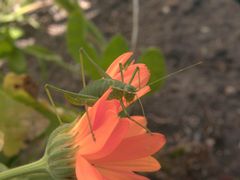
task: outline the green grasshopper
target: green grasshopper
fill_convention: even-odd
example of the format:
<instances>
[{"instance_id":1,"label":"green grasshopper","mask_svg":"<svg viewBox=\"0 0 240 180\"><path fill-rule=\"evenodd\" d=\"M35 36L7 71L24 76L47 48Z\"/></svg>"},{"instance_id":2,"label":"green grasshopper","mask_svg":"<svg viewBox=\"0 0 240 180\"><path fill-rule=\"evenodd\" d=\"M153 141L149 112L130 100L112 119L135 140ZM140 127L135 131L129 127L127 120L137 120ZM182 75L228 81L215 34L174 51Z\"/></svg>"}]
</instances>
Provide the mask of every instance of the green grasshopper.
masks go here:
<instances>
[{"instance_id":1,"label":"green grasshopper","mask_svg":"<svg viewBox=\"0 0 240 180\"><path fill-rule=\"evenodd\" d=\"M57 91L63 93L65 97L71 104L79 106L84 106L86 111L89 123L89 127L92 134L93 139L95 140L91 123L90 122L88 112L88 107L93 106L98 99L110 88L113 89L109 95L108 100L116 99L120 102L124 115L132 121L143 128L148 132L151 132L148 128L144 126L130 116L127 111L122 98L125 98L126 102L131 102L136 96L137 91L141 89L140 84L140 69L137 67L134 71L128 83L125 83L124 80L123 72L125 68L121 62L119 65L121 77L121 81L113 79L100 67L93 61L83 49L80 49L80 58L81 72L83 84L83 89L78 93L76 93L61 89L52 85L48 84L45 85L45 89L52 105L56 108L55 104L51 96L49 88ZM86 85L84 73L83 62L83 55L85 55L89 61L98 71L103 78L93 81ZM180 70L170 74L155 81L148 85L152 85L172 75L180 72L190 68L199 64L199 63L192 65ZM139 84L139 89L131 85L131 84L136 74L138 74ZM143 115L145 116L144 110L141 102L139 98L137 97L142 109ZM57 112L55 112L60 122L62 122Z\"/></svg>"},{"instance_id":2,"label":"green grasshopper","mask_svg":"<svg viewBox=\"0 0 240 180\"><path fill-rule=\"evenodd\" d=\"M143 128L148 132L151 131L145 127L141 124L132 118L127 112L123 102L123 96L127 102L131 102L135 97L137 92L137 88L131 85L131 84L137 72L139 76L139 68L137 67L134 71L132 76L128 84L124 83L124 79L123 72L124 68L122 64L119 64L120 71L121 75L121 81L113 79L100 67L93 61L83 49L80 49L80 61L82 77L83 85L83 89L78 93L76 93L61 89L52 85L48 84L45 85L45 89L52 105L56 108L55 104L50 93L50 88L55 90L64 94L65 98L72 104L78 106L84 106L86 111L87 115L89 117L87 109L89 106L93 106L98 99L108 90L106 89L113 88L108 98L109 100L114 99L118 99L122 107L124 114L131 120ZM90 62L98 71L103 78L93 81L86 86L83 64L83 53ZM91 130L94 139L95 139L94 135L92 131L92 126L90 122L89 118L88 118L89 122L90 132ZM62 122L57 112L55 112L60 122ZM142 108L142 103L141 106Z\"/></svg>"}]
</instances>

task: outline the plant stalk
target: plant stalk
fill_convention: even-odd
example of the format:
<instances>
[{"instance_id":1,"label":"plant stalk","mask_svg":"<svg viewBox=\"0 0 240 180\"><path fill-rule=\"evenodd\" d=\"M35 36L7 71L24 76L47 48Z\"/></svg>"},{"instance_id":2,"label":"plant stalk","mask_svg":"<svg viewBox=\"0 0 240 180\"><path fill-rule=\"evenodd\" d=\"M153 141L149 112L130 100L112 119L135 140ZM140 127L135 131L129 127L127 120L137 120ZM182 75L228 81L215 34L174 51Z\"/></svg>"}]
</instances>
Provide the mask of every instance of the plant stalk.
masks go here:
<instances>
[{"instance_id":1,"label":"plant stalk","mask_svg":"<svg viewBox=\"0 0 240 180\"><path fill-rule=\"evenodd\" d=\"M46 157L45 159L44 157L39 160L32 163L27 164L22 166L17 167L12 169L6 170L0 173L0 179L3 180L8 180L15 177L29 174L43 172L47 172L47 166Z\"/></svg>"}]
</instances>

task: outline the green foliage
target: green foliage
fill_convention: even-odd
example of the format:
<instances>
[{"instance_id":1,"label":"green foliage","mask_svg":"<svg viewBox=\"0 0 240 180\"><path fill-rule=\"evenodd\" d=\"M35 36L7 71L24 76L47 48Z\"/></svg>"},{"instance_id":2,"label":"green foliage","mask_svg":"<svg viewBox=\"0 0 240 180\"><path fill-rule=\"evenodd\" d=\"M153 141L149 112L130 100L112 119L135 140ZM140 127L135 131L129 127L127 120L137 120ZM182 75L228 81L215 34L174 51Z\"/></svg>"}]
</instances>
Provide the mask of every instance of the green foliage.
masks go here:
<instances>
[{"instance_id":1,"label":"green foliage","mask_svg":"<svg viewBox=\"0 0 240 180\"><path fill-rule=\"evenodd\" d=\"M103 55L102 53L101 63L101 67L105 69L106 70L107 68L112 62L115 59L120 55L123 53L128 51L129 49L128 44L125 38L121 35L115 35L109 42L104 50Z\"/></svg>"},{"instance_id":2,"label":"green foliage","mask_svg":"<svg viewBox=\"0 0 240 180\"><path fill-rule=\"evenodd\" d=\"M38 58L41 59L49 61L52 61L58 63L62 63L63 60L62 59L59 55L56 54L51 51L50 51L44 47L39 45L32 45L28 46L23 49L25 52Z\"/></svg>"},{"instance_id":3,"label":"green foliage","mask_svg":"<svg viewBox=\"0 0 240 180\"><path fill-rule=\"evenodd\" d=\"M26 75L18 75L10 73L4 78L3 89L0 89L0 112L1 116L0 121L0 152L5 155L2 157L11 157L18 154L20 150L28 146L25 144L26 140L33 140L40 137L48 136L59 124L55 113L48 103L44 101L40 101L31 96L24 88L24 79L26 79ZM62 109L60 116L64 122L71 122L76 118L76 114L68 110ZM48 119L49 123L46 123Z\"/></svg>"},{"instance_id":4,"label":"green foliage","mask_svg":"<svg viewBox=\"0 0 240 180\"><path fill-rule=\"evenodd\" d=\"M69 13L67 28L67 32L66 36L67 40L67 45L69 52L74 58L75 60L79 61L79 51L80 47L87 46L84 44L86 44L85 40L86 28L85 20L84 20L83 16L80 11L75 11L70 14Z\"/></svg>"},{"instance_id":5,"label":"green foliage","mask_svg":"<svg viewBox=\"0 0 240 180\"><path fill-rule=\"evenodd\" d=\"M0 2L0 23L2 23L0 29L0 60L4 60L7 61L8 68L12 71L19 73L25 72L27 69L27 63L25 55L28 54L35 56L39 61L40 65L45 65L42 63L48 61L53 62L70 71L75 72L76 68L72 66L67 64L62 60L60 56L52 52L46 48L39 45L33 45L26 47L21 47L16 44L16 40L23 37L25 33L21 27L22 24L29 24L36 27L37 22L33 19L26 16L27 12L34 10L35 6L34 2L28 1L22 0L24 1L19 2L17 10L13 10L12 6L17 2L10 0L6 2ZM65 4L68 4L67 1L65 1ZM76 7L73 3L73 7Z\"/></svg>"},{"instance_id":6,"label":"green foliage","mask_svg":"<svg viewBox=\"0 0 240 180\"><path fill-rule=\"evenodd\" d=\"M158 49L154 48L149 48L142 54L140 58L140 62L146 64L150 71L151 75L150 83L155 81L166 75L166 71L165 60L163 55ZM163 80L151 86L152 91L154 91L158 90L160 86L165 82Z\"/></svg>"},{"instance_id":7,"label":"green foliage","mask_svg":"<svg viewBox=\"0 0 240 180\"><path fill-rule=\"evenodd\" d=\"M92 59L96 60L97 58L97 53L93 46L87 41L87 27L86 22L81 12L77 10L69 14L69 15L67 27L67 31L66 35L68 51L72 55L75 60L75 61L79 63L79 58L80 48L84 48L84 49ZM96 72L92 67L90 63L86 60L84 60L84 66L86 69L86 73L93 78L96 77Z\"/></svg>"},{"instance_id":8,"label":"green foliage","mask_svg":"<svg viewBox=\"0 0 240 180\"><path fill-rule=\"evenodd\" d=\"M124 52L128 51L128 45L126 40L123 36L119 35L114 36L106 45L104 38L98 29L90 22L86 20L80 10L75 10L74 12L70 13L68 21L67 32L66 36L69 53L70 53L78 63L80 58L79 51L81 47L86 51L90 58L94 60L98 65L105 69L106 69L111 62L117 57ZM86 74L90 76L93 80L101 77L93 67L91 63L87 60L85 56L83 56L84 62L84 69L86 70Z\"/></svg>"},{"instance_id":9,"label":"green foliage","mask_svg":"<svg viewBox=\"0 0 240 180\"><path fill-rule=\"evenodd\" d=\"M18 73L24 72L26 69L26 60L24 55L15 45L15 44L14 40L22 36L22 33L20 29L13 27L7 27L9 28L2 27L4 28L0 28L0 58L3 59L7 59L8 61L9 68L13 71L17 72Z\"/></svg>"},{"instance_id":10,"label":"green foliage","mask_svg":"<svg viewBox=\"0 0 240 180\"><path fill-rule=\"evenodd\" d=\"M55 0L56 3L66 10L66 11L71 12L78 8L78 4L76 0Z\"/></svg>"},{"instance_id":11,"label":"green foliage","mask_svg":"<svg viewBox=\"0 0 240 180\"><path fill-rule=\"evenodd\" d=\"M86 20L81 10L78 6L74 6L73 3L64 4L64 1L56 1L59 3L69 12L66 35L68 51L72 56L76 62L79 62L79 51L81 47L86 51L90 58L94 60L95 62L103 68L105 68L119 55L124 52L128 51L128 45L126 40L120 35L115 36L111 39L109 43L106 42L102 34L94 24L90 21ZM100 76L97 72L92 66L90 62L83 55L84 61L84 66L87 75L94 79L100 78Z\"/></svg>"},{"instance_id":12,"label":"green foliage","mask_svg":"<svg viewBox=\"0 0 240 180\"><path fill-rule=\"evenodd\" d=\"M8 169L7 166L3 165L5 164L0 163L0 172L4 171Z\"/></svg>"},{"instance_id":13,"label":"green foliage","mask_svg":"<svg viewBox=\"0 0 240 180\"><path fill-rule=\"evenodd\" d=\"M11 38L11 39L16 40L22 37L24 34L23 30L21 28L13 26L11 26L7 28L8 33ZM3 30L5 29L3 28L2 28Z\"/></svg>"},{"instance_id":14,"label":"green foliage","mask_svg":"<svg viewBox=\"0 0 240 180\"><path fill-rule=\"evenodd\" d=\"M73 72L76 72L78 69L74 66L65 62L59 55L42 46L38 45L31 45L22 49L23 52L30 55L35 56L41 62L52 62L62 67L63 68Z\"/></svg>"},{"instance_id":15,"label":"green foliage","mask_svg":"<svg viewBox=\"0 0 240 180\"><path fill-rule=\"evenodd\" d=\"M28 129L32 128L30 123L34 123L34 120L38 120L43 119L43 117L35 111L29 107L25 106L22 104L14 100L5 93L4 91L0 90L0 115L1 113L0 129L4 135L4 142L3 151L6 156L11 156L16 155L23 147L24 149L26 139L28 139ZM33 136L37 136L35 135L30 135Z\"/></svg>"},{"instance_id":16,"label":"green foliage","mask_svg":"<svg viewBox=\"0 0 240 180\"><path fill-rule=\"evenodd\" d=\"M12 50L13 49L12 44L5 39L3 38L1 38L0 45L0 57L4 57L4 55L10 53Z\"/></svg>"},{"instance_id":17,"label":"green foliage","mask_svg":"<svg viewBox=\"0 0 240 180\"><path fill-rule=\"evenodd\" d=\"M22 73L25 72L27 65L26 59L23 53L23 52L16 48L10 55L9 53L8 59L9 57L8 61L8 65L11 70L18 73Z\"/></svg>"}]
</instances>

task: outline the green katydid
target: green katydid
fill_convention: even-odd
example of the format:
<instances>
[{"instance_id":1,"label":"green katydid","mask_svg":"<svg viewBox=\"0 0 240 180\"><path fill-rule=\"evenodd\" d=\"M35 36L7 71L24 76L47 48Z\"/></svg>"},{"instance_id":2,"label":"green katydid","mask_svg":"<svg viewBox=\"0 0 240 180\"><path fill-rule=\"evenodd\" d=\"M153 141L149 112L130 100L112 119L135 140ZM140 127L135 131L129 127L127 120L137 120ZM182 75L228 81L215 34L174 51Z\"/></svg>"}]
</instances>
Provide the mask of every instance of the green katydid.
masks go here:
<instances>
[{"instance_id":1,"label":"green katydid","mask_svg":"<svg viewBox=\"0 0 240 180\"><path fill-rule=\"evenodd\" d=\"M76 93L61 89L52 85L48 84L45 85L45 89L52 105L56 108L55 104L52 98L50 93L49 88L53 89L56 91L63 93L65 97L71 104L79 106L84 106L88 117L88 112L87 110L88 106L92 106L103 94L107 89L112 88L112 91L107 99L117 99L119 100L125 115L131 120L143 128L148 132L151 131L145 127L141 124L132 118L130 116L126 110L122 98L124 97L127 102L131 102L134 98L136 96L137 88L131 85L134 78L137 73L139 74L139 68L137 67L134 71L132 76L130 80L127 84L124 81L123 70L124 68L122 64L119 65L121 76L122 81L117 80L113 79L91 59L85 51L82 48L80 51L80 60L82 77L83 85L83 89L78 93ZM84 74L83 61L83 53L90 62L99 72L103 77L103 78L93 81L86 86ZM92 127L90 121L89 122L90 129L92 133ZM56 113L56 114L60 122L61 122L60 116ZM94 134L93 137L95 139ZM141 104L140 100L139 101ZM142 108L142 103L141 106Z\"/></svg>"},{"instance_id":2,"label":"green katydid","mask_svg":"<svg viewBox=\"0 0 240 180\"><path fill-rule=\"evenodd\" d=\"M124 104L123 99L124 97L127 102L131 102L136 96L137 91L141 89L140 84L140 70L137 66L127 84L124 81L123 71L125 67L120 62L119 66L121 77L121 81L113 79L100 67L93 61L83 49L80 49L80 56L81 72L83 84L83 89L78 93L76 93L61 89L52 85L48 84L45 85L45 89L52 105L55 107L55 104L52 98L50 93L49 88L53 89L64 94L65 97L71 104L79 106L84 106L86 111L87 115L89 117L87 107L94 105L97 100L110 88L113 89L109 95L108 99L117 99L120 103L123 111L127 118L134 122L143 128L148 132L150 132L150 130L131 117L128 113ZM85 81L83 63L83 55L85 55L89 61L98 71L103 78L93 81L87 85ZM166 76L159 79L149 84L152 85L170 76L183 71L191 68L201 63L201 62L195 64L179 70ZM139 89L131 85L131 84L136 74L138 74L139 82ZM95 139L90 121L88 117L89 127L92 134L94 141ZM144 117L145 115L142 104L139 98L138 99L141 106ZM61 120L57 112L55 113L61 123Z\"/></svg>"}]
</instances>

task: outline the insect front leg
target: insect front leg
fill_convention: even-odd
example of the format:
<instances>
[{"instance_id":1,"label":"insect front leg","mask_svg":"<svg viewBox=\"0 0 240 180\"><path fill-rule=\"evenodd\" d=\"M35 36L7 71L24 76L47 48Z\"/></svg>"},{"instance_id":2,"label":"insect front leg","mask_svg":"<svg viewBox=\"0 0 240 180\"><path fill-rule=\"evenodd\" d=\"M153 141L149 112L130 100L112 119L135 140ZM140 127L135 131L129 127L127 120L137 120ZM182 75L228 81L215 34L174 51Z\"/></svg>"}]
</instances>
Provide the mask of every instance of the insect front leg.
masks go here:
<instances>
[{"instance_id":1,"label":"insect front leg","mask_svg":"<svg viewBox=\"0 0 240 180\"><path fill-rule=\"evenodd\" d=\"M83 48L80 48L80 54L85 55L87 60L93 65L101 76L105 78L110 78L111 80L111 78L98 64L92 59L91 58Z\"/></svg>"},{"instance_id":2,"label":"insect front leg","mask_svg":"<svg viewBox=\"0 0 240 180\"><path fill-rule=\"evenodd\" d=\"M131 84L134 79L136 75L137 73L138 75L138 87L139 85L138 89L142 88L141 87L140 74L140 68L138 67L137 66L133 73L131 78L128 83L130 86Z\"/></svg>"},{"instance_id":3,"label":"insect front leg","mask_svg":"<svg viewBox=\"0 0 240 180\"><path fill-rule=\"evenodd\" d=\"M138 90L141 89L141 85L140 74L140 68L139 67L135 67L137 68L135 69L131 78L128 84L131 84L133 80L137 73L138 79L138 83L139 85ZM137 99L140 105L142 112L143 116L145 117L145 113L143 105L139 97L137 97Z\"/></svg>"},{"instance_id":4,"label":"insect front leg","mask_svg":"<svg viewBox=\"0 0 240 180\"><path fill-rule=\"evenodd\" d=\"M124 83L124 76L123 72L124 68L122 64L123 63L119 63L119 66L121 77L122 82Z\"/></svg>"}]
</instances>

